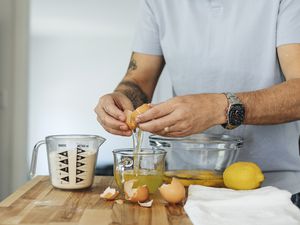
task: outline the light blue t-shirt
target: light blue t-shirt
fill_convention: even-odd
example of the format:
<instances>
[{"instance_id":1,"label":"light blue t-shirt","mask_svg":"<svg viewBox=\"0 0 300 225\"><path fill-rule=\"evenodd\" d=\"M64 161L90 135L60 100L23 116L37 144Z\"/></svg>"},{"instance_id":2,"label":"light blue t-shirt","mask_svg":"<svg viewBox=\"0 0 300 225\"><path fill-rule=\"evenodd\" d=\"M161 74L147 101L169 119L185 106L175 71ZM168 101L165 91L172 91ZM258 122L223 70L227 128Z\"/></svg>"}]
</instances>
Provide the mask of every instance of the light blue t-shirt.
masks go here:
<instances>
[{"instance_id":1,"label":"light blue t-shirt","mask_svg":"<svg viewBox=\"0 0 300 225\"><path fill-rule=\"evenodd\" d=\"M293 43L300 43L300 0L141 0L141 14L134 44L133 51L148 54L163 55L166 62L165 68L170 75L175 95L181 95L201 93L242 92L267 88L284 80L279 64L276 51L277 46ZM243 151L240 153L239 160L254 161L265 171L275 171L279 170L300 171L300 161L298 141L300 133L300 128L298 122L292 122L279 125L267 125L263 126L243 125L232 131L226 131L220 126L210 129L210 131L242 136L245 140Z\"/></svg>"}]
</instances>

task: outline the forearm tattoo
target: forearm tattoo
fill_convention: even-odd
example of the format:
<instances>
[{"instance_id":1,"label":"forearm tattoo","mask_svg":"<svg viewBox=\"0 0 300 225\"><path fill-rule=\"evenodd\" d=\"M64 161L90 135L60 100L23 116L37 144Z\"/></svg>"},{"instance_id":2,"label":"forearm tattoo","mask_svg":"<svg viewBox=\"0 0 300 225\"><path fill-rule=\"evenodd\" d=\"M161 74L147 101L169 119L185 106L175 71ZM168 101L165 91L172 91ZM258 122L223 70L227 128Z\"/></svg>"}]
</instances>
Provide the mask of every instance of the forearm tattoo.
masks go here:
<instances>
[{"instance_id":1,"label":"forearm tattoo","mask_svg":"<svg viewBox=\"0 0 300 225\"><path fill-rule=\"evenodd\" d=\"M128 71L132 71L137 69L137 65L136 61L133 57L132 55L128 68Z\"/></svg>"},{"instance_id":2,"label":"forearm tattoo","mask_svg":"<svg viewBox=\"0 0 300 225\"><path fill-rule=\"evenodd\" d=\"M149 101L147 96L144 92L140 87L139 85L133 82L129 81L123 81L118 85L121 86L125 86L128 88L120 90L123 94L124 94L130 99L132 103L134 108L136 108L141 105L148 102Z\"/></svg>"}]
</instances>

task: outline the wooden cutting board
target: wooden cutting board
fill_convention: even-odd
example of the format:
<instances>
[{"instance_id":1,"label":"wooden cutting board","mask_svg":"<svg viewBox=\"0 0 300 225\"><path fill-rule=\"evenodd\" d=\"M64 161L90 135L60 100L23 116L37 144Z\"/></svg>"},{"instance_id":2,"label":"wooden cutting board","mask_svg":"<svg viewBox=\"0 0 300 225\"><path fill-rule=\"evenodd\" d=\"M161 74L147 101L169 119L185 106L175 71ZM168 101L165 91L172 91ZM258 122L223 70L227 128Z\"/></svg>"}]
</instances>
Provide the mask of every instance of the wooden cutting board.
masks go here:
<instances>
[{"instance_id":1,"label":"wooden cutting board","mask_svg":"<svg viewBox=\"0 0 300 225\"><path fill-rule=\"evenodd\" d=\"M151 208L144 208L132 203L126 202L122 204L118 204L114 201L107 201L100 199L99 194L103 192L108 186L115 187L115 183L113 177L103 177L97 176L94 181L94 185L89 189L81 191L64 191L52 187L48 176L37 176L0 203L0 225L14 224L31 225L45 224L58 225L100 225L112 224L156 225L190 225L192 224L181 205L170 205L163 201L158 192L150 197L155 199Z\"/></svg>"}]
</instances>

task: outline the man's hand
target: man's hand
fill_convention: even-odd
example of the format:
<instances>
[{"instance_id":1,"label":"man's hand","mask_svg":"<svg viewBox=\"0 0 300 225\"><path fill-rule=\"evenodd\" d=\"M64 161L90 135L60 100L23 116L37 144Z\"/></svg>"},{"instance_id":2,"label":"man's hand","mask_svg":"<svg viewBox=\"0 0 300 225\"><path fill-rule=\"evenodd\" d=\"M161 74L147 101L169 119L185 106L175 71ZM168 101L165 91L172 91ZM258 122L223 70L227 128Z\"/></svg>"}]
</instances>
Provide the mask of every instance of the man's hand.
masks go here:
<instances>
[{"instance_id":1,"label":"man's hand","mask_svg":"<svg viewBox=\"0 0 300 225\"><path fill-rule=\"evenodd\" d=\"M94 111L97 115L97 119L100 124L102 125L105 130L113 134L125 136L130 136L132 132L130 130L125 122L126 120L126 116L124 112L125 109L133 110L133 107L131 101L123 94L119 92L113 92L115 93L108 94L101 97Z\"/></svg>"},{"instance_id":2,"label":"man's hand","mask_svg":"<svg viewBox=\"0 0 300 225\"><path fill-rule=\"evenodd\" d=\"M198 94L196 95L191 95L175 97L163 103L154 106L146 112L137 117L137 121L141 129L149 132L165 136L169 136L176 137L185 136L201 132L215 125L225 123L226 121L226 116L227 100L224 94Z\"/></svg>"},{"instance_id":3,"label":"man's hand","mask_svg":"<svg viewBox=\"0 0 300 225\"><path fill-rule=\"evenodd\" d=\"M132 133L125 122L126 118L124 111L126 109L133 111L136 108L144 103L147 103L151 101L155 86L162 70L164 66L164 60L162 56L150 55L133 52L130 61L126 75L116 88L114 92L101 97L98 104L95 109L98 122L103 126L105 130L113 134L125 136L130 136Z\"/></svg>"}]
</instances>

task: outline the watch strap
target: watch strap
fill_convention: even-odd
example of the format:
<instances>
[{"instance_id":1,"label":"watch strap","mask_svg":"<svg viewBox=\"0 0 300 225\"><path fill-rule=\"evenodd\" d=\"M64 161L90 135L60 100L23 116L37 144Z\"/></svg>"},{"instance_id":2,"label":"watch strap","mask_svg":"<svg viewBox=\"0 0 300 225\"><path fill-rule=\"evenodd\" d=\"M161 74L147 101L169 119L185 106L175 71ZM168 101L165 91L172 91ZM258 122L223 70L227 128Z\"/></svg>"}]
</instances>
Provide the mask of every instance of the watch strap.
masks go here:
<instances>
[{"instance_id":1,"label":"watch strap","mask_svg":"<svg viewBox=\"0 0 300 225\"><path fill-rule=\"evenodd\" d=\"M226 97L229 103L229 107L231 104L241 104L241 102L238 97L234 94L230 92L226 92L228 93L223 93Z\"/></svg>"}]
</instances>

